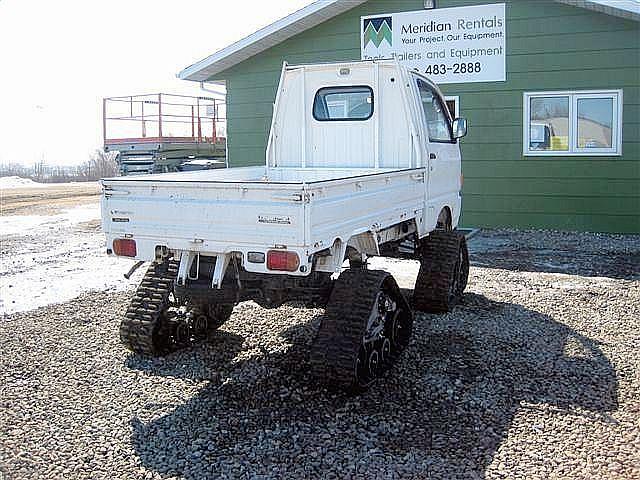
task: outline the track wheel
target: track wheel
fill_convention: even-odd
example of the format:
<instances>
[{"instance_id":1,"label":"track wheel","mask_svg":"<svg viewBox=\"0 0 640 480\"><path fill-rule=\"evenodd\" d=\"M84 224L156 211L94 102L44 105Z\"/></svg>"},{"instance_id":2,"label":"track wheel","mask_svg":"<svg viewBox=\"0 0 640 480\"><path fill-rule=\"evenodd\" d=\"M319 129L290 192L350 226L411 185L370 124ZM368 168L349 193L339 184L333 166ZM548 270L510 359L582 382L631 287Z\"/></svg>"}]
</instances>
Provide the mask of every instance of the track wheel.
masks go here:
<instances>
[{"instance_id":1,"label":"track wheel","mask_svg":"<svg viewBox=\"0 0 640 480\"><path fill-rule=\"evenodd\" d=\"M465 236L455 231L434 231L427 238L423 240L420 249L420 268L414 291L414 308L421 311L435 313L443 313L451 311L460 299L467 285L469 272L469 257Z\"/></svg>"},{"instance_id":2,"label":"track wheel","mask_svg":"<svg viewBox=\"0 0 640 480\"><path fill-rule=\"evenodd\" d=\"M233 304L219 303L210 303L202 307L202 311L205 312L205 317L207 322L206 331L208 336L210 335L228 321L233 311L234 306Z\"/></svg>"},{"instance_id":3,"label":"track wheel","mask_svg":"<svg viewBox=\"0 0 640 480\"><path fill-rule=\"evenodd\" d=\"M367 388L396 361L408 343L411 335L413 320L413 315L408 303L401 293L393 277L388 272L361 270L345 270L336 281L327 307L325 316L311 351L311 363L313 375L328 386L354 392L361 392Z\"/></svg>"},{"instance_id":4,"label":"track wheel","mask_svg":"<svg viewBox=\"0 0 640 480\"><path fill-rule=\"evenodd\" d=\"M120 337L123 344L135 353L153 356L163 355L195 344L207 338L209 334L225 322L231 314L234 305L207 305L203 308L199 308L185 300L176 297L174 290L174 282L177 275L178 263L172 261L162 264L151 264L135 294L120 326Z\"/></svg>"}]
</instances>

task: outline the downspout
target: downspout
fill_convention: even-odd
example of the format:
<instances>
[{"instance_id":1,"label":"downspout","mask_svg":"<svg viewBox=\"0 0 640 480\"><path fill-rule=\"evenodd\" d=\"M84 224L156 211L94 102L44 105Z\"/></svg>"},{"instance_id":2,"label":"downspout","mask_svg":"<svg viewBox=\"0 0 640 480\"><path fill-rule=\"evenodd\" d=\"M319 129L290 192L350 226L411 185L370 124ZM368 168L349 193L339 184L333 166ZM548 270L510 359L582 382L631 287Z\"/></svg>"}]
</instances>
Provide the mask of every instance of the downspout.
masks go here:
<instances>
[{"instance_id":1,"label":"downspout","mask_svg":"<svg viewBox=\"0 0 640 480\"><path fill-rule=\"evenodd\" d=\"M205 87L205 81L199 82L201 90L209 93L221 96L225 102L225 113L226 111L226 92L215 90ZM225 142L225 168L229 168L228 135ZM225 117L225 123L227 120ZM225 130L228 132L228 129Z\"/></svg>"},{"instance_id":2,"label":"downspout","mask_svg":"<svg viewBox=\"0 0 640 480\"><path fill-rule=\"evenodd\" d=\"M206 92L211 93L225 97L226 97L226 92L224 92L207 88L205 86L205 82L203 81L200 82L200 89Z\"/></svg>"}]
</instances>

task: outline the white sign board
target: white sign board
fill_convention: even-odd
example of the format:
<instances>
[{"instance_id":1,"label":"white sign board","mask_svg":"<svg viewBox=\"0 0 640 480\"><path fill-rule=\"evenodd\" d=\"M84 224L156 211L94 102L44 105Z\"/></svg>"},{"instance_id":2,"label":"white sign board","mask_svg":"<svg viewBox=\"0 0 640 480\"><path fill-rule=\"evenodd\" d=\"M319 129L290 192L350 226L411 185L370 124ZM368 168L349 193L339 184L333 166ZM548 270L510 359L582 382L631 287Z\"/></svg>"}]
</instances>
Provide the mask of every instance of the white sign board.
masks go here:
<instances>
[{"instance_id":1,"label":"white sign board","mask_svg":"<svg viewBox=\"0 0 640 480\"><path fill-rule=\"evenodd\" d=\"M506 81L506 35L505 4L491 4L474 6L405 12L361 17L361 56L363 60L396 58L404 65L417 70L433 79L437 83L462 83Z\"/></svg>"}]
</instances>

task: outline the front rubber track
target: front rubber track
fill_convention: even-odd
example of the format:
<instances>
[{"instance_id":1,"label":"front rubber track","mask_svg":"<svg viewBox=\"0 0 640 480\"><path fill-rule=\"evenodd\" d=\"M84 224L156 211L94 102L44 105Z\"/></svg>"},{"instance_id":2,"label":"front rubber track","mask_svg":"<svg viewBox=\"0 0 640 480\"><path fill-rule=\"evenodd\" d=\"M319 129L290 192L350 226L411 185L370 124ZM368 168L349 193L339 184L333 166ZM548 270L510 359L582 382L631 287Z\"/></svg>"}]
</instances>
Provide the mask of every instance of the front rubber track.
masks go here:
<instances>
[{"instance_id":1,"label":"front rubber track","mask_svg":"<svg viewBox=\"0 0 640 480\"><path fill-rule=\"evenodd\" d=\"M434 231L420 243L420 268L414 290L413 305L416 310L432 313L443 313L450 312L459 301L467 284L469 272L469 258L466 240L463 234L455 231Z\"/></svg>"}]
</instances>

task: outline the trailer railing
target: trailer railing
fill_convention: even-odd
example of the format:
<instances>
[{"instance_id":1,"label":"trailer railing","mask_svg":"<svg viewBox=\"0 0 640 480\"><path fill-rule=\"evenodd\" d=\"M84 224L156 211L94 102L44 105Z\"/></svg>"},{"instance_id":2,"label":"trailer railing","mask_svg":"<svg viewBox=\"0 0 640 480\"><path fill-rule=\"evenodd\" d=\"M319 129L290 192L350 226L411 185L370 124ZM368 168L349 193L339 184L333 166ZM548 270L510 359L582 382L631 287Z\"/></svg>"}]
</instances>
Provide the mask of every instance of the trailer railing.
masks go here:
<instances>
[{"instance_id":1,"label":"trailer railing","mask_svg":"<svg viewBox=\"0 0 640 480\"><path fill-rule=\"evenodd\" d=\"M226 105L224 99L209 97L157 93L153 94L103 98L103 136L105 145L126 143L219 143L224 141L226 136Z\"/></svg>"}]
</instances>

